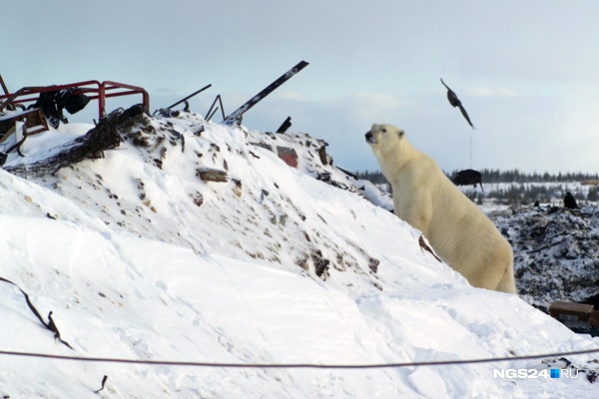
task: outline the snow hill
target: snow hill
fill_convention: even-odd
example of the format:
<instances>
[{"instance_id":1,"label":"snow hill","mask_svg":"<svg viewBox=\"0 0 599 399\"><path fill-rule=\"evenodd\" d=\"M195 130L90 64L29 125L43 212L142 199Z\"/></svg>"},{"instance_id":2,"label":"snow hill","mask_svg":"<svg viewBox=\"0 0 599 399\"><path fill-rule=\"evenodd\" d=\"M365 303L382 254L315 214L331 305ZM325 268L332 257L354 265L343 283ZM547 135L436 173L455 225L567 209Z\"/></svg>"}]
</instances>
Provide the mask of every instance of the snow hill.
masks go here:
<instances>
[{"instance_id":1,"label":"snow hill","mask_svg":"<svg viewBox=\"0 0 599 399\"><path fill-rule=\"evenodd\" d=\"M420 234L385 209L389 201L367 182L357 182L332 165L323 148L327 144L306 134L268 134L206 122L194 113L178 112L164 116L140 118L131 130L122 132L123 143L100 159L88 160L60 170L55 176L21 177L0 170L0 277L12 281L26 293L44 319L50 311L61 336L73 349L59 343L29 309L19 288L0 281L0 350L87 357L251 364L309 363L342 365L404 363L518 356L599 348L599 340L574 333L516 296L471 288L463 278L418 245ZM237 368L146 365L57 360L0 354L0 397L21 398L491 398L567 397L596 398L599 386L591 383L598 356L588 355L494 363L366 369L333 369ZM23 147L25 158L11 154L5 168L45 158L92 127L73 124L28 139ZM568 365L581 371L575 379L497 377L495 370L522 369L541 371ZM277 147L297 152L299 165L293 169L275 154ZM107 375L106 388L97 393L103 376Z\"/></svg>"}]
</instances>

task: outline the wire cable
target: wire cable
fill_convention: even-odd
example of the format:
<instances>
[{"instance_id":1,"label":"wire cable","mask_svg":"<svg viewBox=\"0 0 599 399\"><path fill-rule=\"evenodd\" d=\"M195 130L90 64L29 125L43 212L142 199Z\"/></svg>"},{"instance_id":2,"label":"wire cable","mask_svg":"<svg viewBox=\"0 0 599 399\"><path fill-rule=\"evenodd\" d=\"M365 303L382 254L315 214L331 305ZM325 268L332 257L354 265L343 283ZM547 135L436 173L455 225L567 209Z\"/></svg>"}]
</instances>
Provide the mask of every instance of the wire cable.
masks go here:
<instances>
[{"instance_id":1,"label":"wire cable","mask_svg":"<svg viewBox=\"0 0 599 399\"><path fill-rule=\"evenodd\" d=\"M210 362L151 360L93 357L84 357L38 353L14 351L0 350L0 355L26 357L70 361L112 363L131 364L155 366L180 366L214 368L252 368L275 369L376 369L433 366L442 366L512 361L569 356L598 353L599 348L592 349L532 355L514 356L509 357L453 360L373 364L323 364L301 363L282 363L278 364L264 363L232 363Z\"/></svg>"}]
</instances>

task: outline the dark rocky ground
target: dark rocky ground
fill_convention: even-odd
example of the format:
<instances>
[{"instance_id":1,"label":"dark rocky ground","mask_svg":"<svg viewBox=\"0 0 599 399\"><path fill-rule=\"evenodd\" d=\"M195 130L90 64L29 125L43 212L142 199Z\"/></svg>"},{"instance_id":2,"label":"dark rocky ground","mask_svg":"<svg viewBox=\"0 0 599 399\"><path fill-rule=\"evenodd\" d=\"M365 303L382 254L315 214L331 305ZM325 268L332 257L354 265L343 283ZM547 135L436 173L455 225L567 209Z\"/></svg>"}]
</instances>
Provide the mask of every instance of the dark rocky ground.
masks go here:
<instances>
[{"instance_id":1,"label":"dark rocky ground","mask_svg":"<svg viewBox=\"0 0 599 399\"><path fill-rule=\"evenodd\" d=\"M495 222L504 236L508 238L514 250L514 268L518 290L521 297L534 306L546 312L551 304L556 301L566 301L591 304L599 311L599 205L588 205L578 209L568 209L561 207L537 206L514 208L500 212L494 212L490 216ZM599 335L599 329L583 329L579 331Z\"/></svg>"}]
</instances>

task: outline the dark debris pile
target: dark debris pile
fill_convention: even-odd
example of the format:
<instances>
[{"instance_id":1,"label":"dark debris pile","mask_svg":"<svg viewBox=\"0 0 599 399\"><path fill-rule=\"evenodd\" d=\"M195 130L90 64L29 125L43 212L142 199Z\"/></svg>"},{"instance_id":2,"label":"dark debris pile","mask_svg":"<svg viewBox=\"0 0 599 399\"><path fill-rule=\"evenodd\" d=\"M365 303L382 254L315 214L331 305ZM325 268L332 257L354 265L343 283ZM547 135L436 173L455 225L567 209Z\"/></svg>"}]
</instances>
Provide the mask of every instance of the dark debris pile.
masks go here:
<instances>
[{"instance_id":1,"label":"dark debris pile","mask_svg":"<svg viewBox=\"0 0 599 399\"><path fill-rule=\"evenodd\" d=\"M586 206L578 209L533 207L516 209L491 215L502 233L511 242L514 252L514 268L518 290L522 298L545 312L551 303L559 300L593 304L599 309L599 206Z\"/></svg>"},{"instance_id":2,"label":"dark debris pile","mask_svg":"<svg viewBox=\"0 0 599 399\"><path fill-rule=\"evenodd\" d=\"M84 135L79 137L72 142L65 146L56 154L45 159L32 163L25 163L12 167L6 167L5 170L16 175L23 177L39 177L56 173L58 170L66 166L75 164L84 160L103 157L103 152L118 147L122 141L121 133L128 130L143 117L143 106L136 105L126 110L118 109L101 119L99 123L92 129Z\"/></svg>"}]
</instances>

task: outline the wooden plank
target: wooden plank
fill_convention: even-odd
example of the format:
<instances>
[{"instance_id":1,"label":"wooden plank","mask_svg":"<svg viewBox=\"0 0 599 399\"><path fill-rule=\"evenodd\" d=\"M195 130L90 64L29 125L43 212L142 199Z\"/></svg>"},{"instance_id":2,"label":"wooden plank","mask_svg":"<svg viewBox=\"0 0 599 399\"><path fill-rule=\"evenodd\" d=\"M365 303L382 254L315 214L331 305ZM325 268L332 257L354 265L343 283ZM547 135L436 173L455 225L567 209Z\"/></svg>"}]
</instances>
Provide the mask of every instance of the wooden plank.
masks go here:
<instances>
[{"instance_id":1,"label":"wooden plank","mask_svg":"<svg viewBox=\"0 0 599 399\"><path fill-rule=\"evenodd\" d=\"M45 117L41 109L34 109L30 110L17 112L11 112L7 114L0 117L0 122L12 122L13 125L17 121L21 122L25 122L28 134L38 134L45 131L49 130L49 128Z\"/></svg>"},{"instance_id":2,"label":"wooden plank","mask_svg":"<svg viewBox=\"0 0 599 399\"><path fill-rule=\"evenodd\" d=\"M558 301L551 304L549 308L550 315L555 318L559 320L576 321L585 321L585 322L589 320L589 315L594 309L594 305L576 303L570 302ZM577 320L570 320L574 318Z\"/></svg>"}]
</instances>

